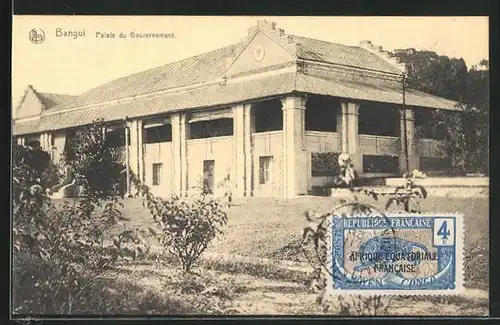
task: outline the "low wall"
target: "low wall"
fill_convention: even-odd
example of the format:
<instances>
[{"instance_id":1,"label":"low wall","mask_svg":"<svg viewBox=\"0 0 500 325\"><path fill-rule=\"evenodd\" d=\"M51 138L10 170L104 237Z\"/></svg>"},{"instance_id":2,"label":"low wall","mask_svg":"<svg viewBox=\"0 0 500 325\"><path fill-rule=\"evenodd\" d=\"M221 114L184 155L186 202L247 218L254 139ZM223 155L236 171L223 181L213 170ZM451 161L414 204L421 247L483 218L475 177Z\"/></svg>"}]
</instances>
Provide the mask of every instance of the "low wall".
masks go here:
<instances>
[{"instance_id":1,"label":"low wall","mask_svg":"<svg viewBox=\"0 0 500 325\"><path fill-rule=\"evenodd\" d=\"M453 186L445 187L434 187L425 187L426 190L429 197L439 197L462 198L482 198L489 197L489 188L484 186L470 187L451 187ZM336 189L332 188L328 194L333 197L346 198L352 198L353 196L348 190L342 189ZM394 192L395 187L383 186L372 186L368 187L363 187L367 189L372 189L379 192L386 192L384 193Z\"/></svg>"},{"instance_id":2,"label":"low wall","mask_svg":"<svg viewBox=\"0 0 500 325\"><path fill-rule=\"evenodd\" d=\"M462 186L464 187L425 187L428 193L428 196L433 197L445 197L466 198L489 197L489 188L485 186L468 187Z\"/></svg>"},{"instance_id":3,"label":"low wall","mask_svg":"<svg viewBox=\"0 0 500 325\"><path fill-rule=\"evenodd\" d=\"M427 178L414 180L416 184L425 187L429 196L440 197L461 197L465 198L476 197L489 197L489 177L429 177ZM388 187L394 187L403 185L405 182L405 178L387 178L385 184Z\"/></svg>"},{"instance_id":4,"label":"low wall","mask_svg":"<svg viewBox=\"0 0 500 325\"><path fill-rule=\"evenodd\" d=\"M420 185L426 187L489 187L489 177L429 177L427 178L414 180L415 184ZM405 178L388 178L384 181L386 186L402 186L405 182Z\"/></svg>"}]
</instances>

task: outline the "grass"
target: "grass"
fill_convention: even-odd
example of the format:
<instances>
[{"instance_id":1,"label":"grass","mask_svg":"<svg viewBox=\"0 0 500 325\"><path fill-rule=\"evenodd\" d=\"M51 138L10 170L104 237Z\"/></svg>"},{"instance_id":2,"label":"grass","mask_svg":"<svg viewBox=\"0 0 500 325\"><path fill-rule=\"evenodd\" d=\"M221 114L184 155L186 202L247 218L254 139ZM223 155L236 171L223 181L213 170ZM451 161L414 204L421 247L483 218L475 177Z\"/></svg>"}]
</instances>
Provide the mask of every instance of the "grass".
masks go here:
<instances>
[{"instance_id":1,"label":"grass","mask_svg":"<svg viewBox=\"0 0 500 325\"><path fill-rule=\"evenodd\" d=\"M315 210L319 212L328 212L340 203L338 199L326 197L300 197L288 200L264 198L237 199L230 211L228 216L229 222L225 229L225 235L214 242L206 252L227 255L235 255L250 256L280 260L304 261L303 257L296 252L295 245L300 242L303 228L306 224L304 212L308 210ZM439 213L448 213L457 212L463 214L465 223L465 253L464 257L466 282L470 286L481 288L487 287L488 279L488 241L489 237L488 212L488 198L452 198L430 197L422 202L422 210L426 212ZM122 227L155 227L148 212L142 205L140 200L124 200L123 215L130 220ZM379 207L383 208L386 202L383 197L377 201L367 198L362 200Z\"/></svg>"},{"instance_id":2,"label":"grass","mask_svg":"<svg viewBox=\"0 0 500 325\"><path fill-rule=\"evenodd\" d=\"M77 287L60 281L66 277L57 278L58 271L41 260L28 255L18 255L15 259L15 265L13 299L14 313L18 315L76 314L85 315L97 315L101 314L110 315L118 314L125 315L164 314L175 315L217 313L213 300L201 299L187 292L181 292L181 288L188 287L189 283L182 282L169 287L169 291L161 288L153 288L141 285L135 278L126 277L127 273L122 269L104 273L108 276L93 277L84 272L70 279L78 282ZM71 307L68 308L69 296L75 298ZM175 277L179 279L185 278Z\"/></svg>"},{"instance_id":3,"label":"grass","mask_svg":"<svg viewBox=\"0 0 500 325\"><path fill-rule=\"evenodd\" d=\"M229 213L229 221L225 229L225 236L215 241L200 261L196 269L200 277L187 277L181 274L178 261L169 258L158 261L147 260L125 263L109 274L108 279L96 280L88 299L89 303L85 309L101 313L130 314L229 314L240 315L271 314L276 315L311 314L324 315L341 313L338 301L333 300L326 309L316 303L317 293L310 292L307 287L311 274L306 271L281 266L280 260L303 261L302 257L294 253L294 245L300 241L303 227L307 224L303 213L308 210L315 210L321 213L330 211L339 203L338 199L323 197L300 197L292 200L261 198L236 199ZM465 270L466 286L486 290L488 285L488 198L440 198L432 197L423 201L422 207L425 212L459 212L465 216ZM488 306L488 300L483 290L479 296L441 297L426 297L398 296L393 299L388 314L396 315L486 315ZM122 215L128 219L112 231L116 233L125 229L155 227L148 211L139 199L123 200ZM382 207L386 204L384 199L378 202L366 198L369 203ZM350 315L357 315L354 308Z\"/></svg>"}]
</instances>

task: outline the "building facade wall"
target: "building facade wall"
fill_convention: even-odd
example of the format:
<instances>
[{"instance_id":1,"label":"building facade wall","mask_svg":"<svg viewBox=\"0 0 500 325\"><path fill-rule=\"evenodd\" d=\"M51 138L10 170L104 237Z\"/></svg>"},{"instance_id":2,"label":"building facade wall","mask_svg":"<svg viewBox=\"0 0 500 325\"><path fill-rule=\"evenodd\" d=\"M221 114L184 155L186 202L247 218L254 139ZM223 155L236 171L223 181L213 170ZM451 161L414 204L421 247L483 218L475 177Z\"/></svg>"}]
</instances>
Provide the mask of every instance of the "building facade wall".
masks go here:
<instances>
[{"instance_id":1,"label":"building facade wall","mask_svg":"<svg viewBox=\"0 0 500 325\"><path fill-rule=\"evenodd\" d=\"M363 156L398 156L401 171L406 170L404 163L404 138L408 141L411 160L410 170L419 166L419 157L437 158L446 156L440 147L438 140L415 138L412 114L401 114L401 125L406 127L399 137L358 134L358 114L359 104L342 100L341 110L337 116L337 132L309 131L305 130L305 111L307 107L307 96L295 95L282 98L283 130L255 133L254 117L252 113L252 104L242 104L233 106L233 135L200 139L189 139L189 125L186 113L177 113L169 115L172 125L172 141L145 144L143 124L141 119L129 122L130 137L128 164L131 171L140 177L151 189L154 194L163 197L168 197L175 194L184 196L203 186L205 161L213 161L214 167L212 176L214 193L219 194L230 190L234 196L291 197L309 193L313 187L327 186L334 176L312 176L312 153L339 153L346 152L352 155L355 167L363 176ZM53 159L57 162L64 149L66 138L65 131L57 131L44 134L43 138L50 147ZM161 164L161 179L159 184L153 184L153 164ZM266 179L263 179L263 163L266 159L271 162L266 163ZM32 135L23 137L28 140L41 135Z\"/></svg>"},{"instance_id":2,"label":"building facade wall","mask_svg":"<svg viewBox=\"0 0 500 325\"><path fill-rule=\"evenodd\" d=\"M271 131L273 132L254 133L252 136L253 142L252 173L249 177L252 181L251 187L254 196L265 197L274 197L283 195L282 183L281 181L283 177L283 170L282 166L283 162L283 131ZM271 172L271 181L268 183L261 184L260 177L260 169L261 157L272 157Z\"/></svg>"},{"instance_id":3,"label":"building facade wall","mask_svg":"<svg viewBox=\"0 0 500 325\"><path fill-rule=\"evenodd\" d=\"M173 168L173 147L171 142L162 142L158 143L144 144L144 174L145 182L150 188L153 194L162 197L167 197L173 194L173 181L174 177ZM161 162L161 179L159 185L153 185L153 164L157 164Z\"/></svg>"},{"instance_id":4,"label":"building facade wall","mask_svg":"<svg viewBox=\"0 0 500 325\"><path fill-rule=\"evenodd\" d=\"M232 178L234 166L233 164L234 140L234 136L226 136L203 139L199 139L187 140L187 157L188 179L187 184L188 192L195 191L203 186L204 174L204 161L213 161L214 166L213 175L214 194L220 194L229 189L233 190L234 184Z\"/></svg>"}]
</instances>

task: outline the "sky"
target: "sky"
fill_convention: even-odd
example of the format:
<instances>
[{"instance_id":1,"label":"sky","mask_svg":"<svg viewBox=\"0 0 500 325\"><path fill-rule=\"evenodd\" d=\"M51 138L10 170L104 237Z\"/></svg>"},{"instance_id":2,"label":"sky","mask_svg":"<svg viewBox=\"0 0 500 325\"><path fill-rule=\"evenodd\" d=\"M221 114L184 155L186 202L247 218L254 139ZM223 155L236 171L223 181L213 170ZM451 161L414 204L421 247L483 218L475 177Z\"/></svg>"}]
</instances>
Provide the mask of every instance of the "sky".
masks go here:
<instances>
[{"instance_id":1,"label":"sky","mask_svg":"<svg viewBox=\"0 0 500 325\"><path fill-rule=\"evenodd\" d=\"M358 45L361 40L369 40L389 51L400 48L412 48L435 51L440 54L463 59L469 68L483 59L488 59L488 17L482 17L289 17L241 16L237 17L139 16L13 16L12 59L12 94L13 106L17 105L27 86L31 84L37 91L64 94L77 95L112 80L238 42L247 35L247 29L260 20L273 21L288 34L313 38L348 45ZM176 38L139 39L130 37L130 32L141 33L173 33ZM46 35L43 43L35 44L29 40L29 33L33 28L42 29ZM85 31L85 36L76 38L57 36L58 31ZM97 34L114 33L114 38L97 38ZM120 33L126 34L128 38L119 38Z\"/></svg>"}]
</instances>

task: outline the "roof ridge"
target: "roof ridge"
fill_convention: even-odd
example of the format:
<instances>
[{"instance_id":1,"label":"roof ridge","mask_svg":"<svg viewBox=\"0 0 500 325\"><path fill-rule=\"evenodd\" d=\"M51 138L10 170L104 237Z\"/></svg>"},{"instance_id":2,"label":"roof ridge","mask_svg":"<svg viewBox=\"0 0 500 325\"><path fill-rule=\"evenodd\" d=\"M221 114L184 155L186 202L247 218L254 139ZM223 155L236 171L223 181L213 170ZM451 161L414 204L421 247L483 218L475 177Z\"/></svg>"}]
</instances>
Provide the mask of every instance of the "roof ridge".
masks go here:
<instances>
[{"instance_id":1,"label":"roof ridge","mask_svg":"<svg viewBox=\"0 0 500 325\"><path fill-rule=\"evenodd\" d=\"M328 41L323 40L316 38L303 36L290 34L288 35L292 37L293 38L299 38L311 40L319 42L331 44L338 45L346 47L361 48L360 46L354 45L348 45L340 43Z\"/></svg>"},{"instance_id":2,"label":"roof ridge","mask_svg":"<svg viewBox=\"0 0 500 325\"><path fill-rule=\"evenodd\" d=\"M131 77L150 71L160 68L168 66L173 64L178 63L183 61L192 60L198 57L204 56L210 53L211 53L232 47L234 46L235 47L239 45L239 43L235 43L229 45L218 48L211 50L192 56L177 60L167 63L151 68L144 70L138 71L138 72L115 79L109 81L94 88L89 90L90 91L97 88L105 85L112 82Z\"/></svg>"},{"instance_id":3,"label":"roof ridge","mask_svg":"<svg viewBox=\"0 0 500 325\"><path fill-rule=\"evenodd\" d=\"M74 95L62 93L58 93L46 92L37 92L38 94L43 95L50 95L63 96L67 96L74 97L79 95Z\"/></svg>"},{"instance_id":4,"label":"roof ridge","mask_svg":"<svg viewBox=\"0 0 500 325\"><path fill-rule=\"evenodd\" d=\"M197 58L203 57L216 52L231 49L235 49L241 44L238 42L207 51L196 55L183 58L150 68L143 70L114 79L108 81L92 88L78 95L74 95L74 99L91 92L102 87L106 87L106 86L116 82L122 81L126 79L131 78L142 75L146 73L151 72L158 69L165 68L172 65L181 63L181 62L190 60L194 60ZM54 109L58 110L59 106L66 104L65 103L61 103L49 108ZM169 88L165 88L165 90Z\"/></svg>"}]
</instances>

